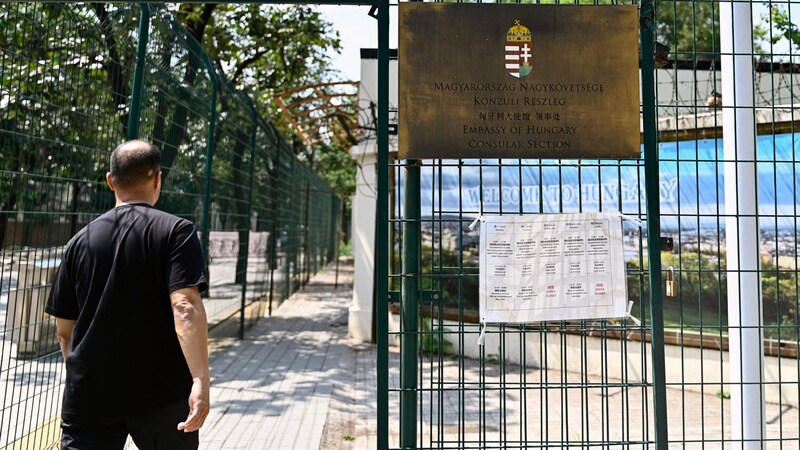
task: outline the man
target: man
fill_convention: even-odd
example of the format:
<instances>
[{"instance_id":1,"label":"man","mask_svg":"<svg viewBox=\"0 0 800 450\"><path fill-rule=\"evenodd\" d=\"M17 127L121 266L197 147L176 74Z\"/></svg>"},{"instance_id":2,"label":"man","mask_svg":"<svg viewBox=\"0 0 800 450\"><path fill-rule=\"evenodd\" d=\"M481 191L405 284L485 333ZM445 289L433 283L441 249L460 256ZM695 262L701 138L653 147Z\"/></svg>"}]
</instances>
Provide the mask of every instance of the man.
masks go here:
<instances>
[{"instance_id":1,"label":"man","mask_svg":"<svg viewBox=\"0 0 800 450\"><path fill-rule=\"evenodd\" d=\"M711 93L707 98L705 103L708 111L719 110L722 105L722 95L714 90L713 89Z\"/></svg>"},{"instance_id":2,"label":"man","mask_svg":"<svg viewBox=\"0 0 800 450\"><path fill-rule=\"evenodd\" d=\"M122 449L129 434L140 450L194 449L198 447L198 431L209 411L209 378L207 340L207 320L200 294L207 286L199 240L194 225L188 221L152 208L159 198L161 187L160 150L145 141L129 141L112 151L110 169L106 179L116 198L116 206L83 228L68 242L45 312L56 317L58 339L66 362L66 380L62 410L62 450Z\"/></svg>"}]
</instances>

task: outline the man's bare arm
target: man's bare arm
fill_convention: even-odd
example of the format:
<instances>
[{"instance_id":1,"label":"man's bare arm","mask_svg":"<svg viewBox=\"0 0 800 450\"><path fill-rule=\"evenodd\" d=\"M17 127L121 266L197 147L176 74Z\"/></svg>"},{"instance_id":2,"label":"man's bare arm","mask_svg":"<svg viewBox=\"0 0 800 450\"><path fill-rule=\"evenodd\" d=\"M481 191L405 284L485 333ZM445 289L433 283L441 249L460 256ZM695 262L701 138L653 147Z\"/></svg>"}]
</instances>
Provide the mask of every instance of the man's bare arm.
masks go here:
<instances>
[{"instance_id":1,"label":"man's bare arm","mask_svg":"<svg viewBox=\"0 0 800 450\"><path fill-rule=\"evenodd\" d=\"M177 290L170 294L176 331L185 358L193 379L193 384L189 399L189 414L186 420L178 424L178 429L187 432L192 432L201 428L209 411L210 400L209 402L210 377L208 365L208 327L205 309L197 287L190 287Z\"/></svg>"},{"instance_id":2,"label":"man's bare arm","mask_svg":"<svg viewBox=\"0 0 800 450\"><path fill-rule=\"evenodd\" d=\"M72 334L76 321L74 320L60 318L56 317L56 327L57 337L61 350L65 362L67 358L67 354Z\"/></svg>"}]
</instances>

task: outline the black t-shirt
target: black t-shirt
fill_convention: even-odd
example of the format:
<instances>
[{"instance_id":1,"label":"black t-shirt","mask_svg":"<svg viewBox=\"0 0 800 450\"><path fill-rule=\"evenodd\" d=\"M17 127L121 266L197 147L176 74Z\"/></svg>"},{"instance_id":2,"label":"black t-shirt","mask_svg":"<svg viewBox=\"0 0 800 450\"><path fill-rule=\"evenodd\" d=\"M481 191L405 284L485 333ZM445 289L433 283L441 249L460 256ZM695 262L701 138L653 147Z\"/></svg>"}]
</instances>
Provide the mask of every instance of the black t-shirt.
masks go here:
<instances>
[{"instance_id":1,"label":"black t-shirt","mask_svg":"<svg viewBox=\"0 0 800 450\"><path fill-rule=\"evenodd\" d=\"M169 293L184 287L197 286L201 291L207 288L200 243L194 226L191 222L158 210L146 204L121 205L97 218L75 235L68 243L45 310L50 315L76 321L67 357L67 373L62 415L106 416L162 406L188 398L193 383L175 331Z\"/></svg>"}]
</instances>

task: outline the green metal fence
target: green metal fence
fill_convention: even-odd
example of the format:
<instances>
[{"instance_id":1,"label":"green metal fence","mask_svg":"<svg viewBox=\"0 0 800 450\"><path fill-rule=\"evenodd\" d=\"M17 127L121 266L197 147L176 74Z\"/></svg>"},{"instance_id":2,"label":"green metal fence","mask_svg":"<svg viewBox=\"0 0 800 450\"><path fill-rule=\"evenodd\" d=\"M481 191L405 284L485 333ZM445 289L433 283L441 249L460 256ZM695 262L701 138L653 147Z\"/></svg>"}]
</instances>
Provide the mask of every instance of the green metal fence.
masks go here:
<instances>
[{"instance_id":1,"label":"green metal fence","mask_svg":"<svg viewBox=\"0 0 800 450\"><path fill-rule=\"evenodd\" d=\"M391 307L378 306L379 340L378 381L380 448L698 448L800 448L798 330L800 166L796 131L798 95L797 45L779 39L781 17L769 16L769 7L781 9L791 23L800 20L796 4L789 2L657 0L638 2L641 16L640 63L641 72L642 154L639 160L450 160L388 161L378 183L398 182L379 198L379 210L388 216L379 231L387 234L386 269L379 266L378 299L389 298ZM478 347L478 233L467 227L479 215L512 215L616 210L642 223L627 222L624 228L629 300L633 301L633 319L488 326L485 345ZM674 279L675 297L664 296L665 279ZM540 2L594 5L620 2ZM672 250L661 237L674 239Z\"/></svg>"},{"instance_id":2,"label":"green metal fence","mask_svg":"<svg viewBox=\"0 0 800 450\"><path fill-rule=\"evenodd\" d=\"M3 3L0 7L0 243L0 320L3 324L0 342L0 447L43 449L57 441L63 365L54 334L54 321L42 313L51 277L67 240L86 223L113 206L113 196L104 182L110 150L129 137L153 140L163 152L163 188L158 207L196 222L210 273L210 288L205 303L212 327L228 318L240 321L239 333L305 284L311 275L334 258L341 203L327 184L295 157L292 149L270 119L260 116L248 95L232 88L198 44L167 9L153 5Z\"/></svg>"}]
</instances>

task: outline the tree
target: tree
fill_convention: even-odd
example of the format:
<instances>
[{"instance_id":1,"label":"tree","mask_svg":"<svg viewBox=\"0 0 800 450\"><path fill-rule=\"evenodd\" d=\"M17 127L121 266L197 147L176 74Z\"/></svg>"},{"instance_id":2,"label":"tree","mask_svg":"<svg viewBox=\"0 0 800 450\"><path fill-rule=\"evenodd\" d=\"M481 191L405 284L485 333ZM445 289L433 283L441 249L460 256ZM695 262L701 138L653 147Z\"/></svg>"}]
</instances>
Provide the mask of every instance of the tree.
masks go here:
<instances>
[{"instance_id":1,"label":"tree","mask_svg":"<svg viewBox=\"0 0 800 450\"><path fill-rule=\"evenodd\" d=\"M720 44L719 35L719 14L718 5L713 2L690 2L667 0L656 1L656 14L658 41L670 46L673 59L717 59L719 55Z\"/></svg>"},{"instance_id":2,"label":"tree","mask_svg":"<svg viewBox=\"0 0 800 450\"><path fill-rule=\"evenodd\" d=\"M350 211L350 197L355 191L356 183L357 163L351 158L347 152L337 146L319 145L317 155L317 167L324 167L325 170L320 171L320 176L330 185L334 192L342 198L344 203L345 211Z\"/></svg>"},{"instance_id":3,"label":"tree","mask_svg":"<svg viewBox=\"0 0 800 450\"><path fill-rule=\"evenodd\" d=\"M658 36L658 41L670 47L670 53L674 59L719 60L720 54L720 19L719 2L692 2L669 0L656 0L656 16ZM755 55L764 55L766 51L764 46L768 43L768 30L769 18L762 18L762 23L754 23L751 34L753 41L753 50ZM772 9L781 9L776 7Z\"/></svg>"},{"instance_id":4,"label":"tree","mask_svg":"<svg viewBox=\"0 0 800 450\"><path fill-rule=\"evenodd\" d=\"M791 20L791 16L789 10L777 5L770 7L768 15L764 17L764 20L771 24L773 28L773 32L770 37L770 41L773 45L777 44L784 39L788 41L796 50L800 50L800 29Z\"/></svg>"},{"instance_id":5,"label":"tree","mask_svg":"<svg viewBox=\"0 0 800 450\"><path fill-rule=\"evenodd\" d=\"M0 35L0 46L3 50L3 69L0 81L0 169L0 247L3 247L8 219L18 211L37 213L26 217L22 228L27 231L32 223L52 220L52 213L68 214L72 234L77 231L79 214L105 195L91 192L91 185L101 180L106 168L106 160L94 149L107 148L124 136L128 118L127 105L131 74L124 67L132 67L136 49L129 34L113 32L131 21L134 12L129 8L106 5L12 4L0 7L0 26L5 32Z\"/></svg>"},{"instance_id":6,"label":"tree","mask_svg":"<svg viewBox=\"0 0 800 450\"><path fill-rule=\"evenodd\" d=\"M316 9L310 6L234 5L203 6L185 4L180 7L180 16L189 29L204 30L204 34L196 36L234 88L252 94L258 110L264 117L277 118L279 113L273 99L275 94L296 87L327 81L335 75L330 68L330 52L341 50L338 34ZM317 149L307 149L293 136L294 131L279 120L275 120L296 154L313 166ZM213 9L213 15L208 13Z\"/></svg>"},{"instance_id":7,"label":"tree","mask_svg":"<svg viewBox=\"0 0 800 450\"><path fill-rule=\"evenodd\" d=\"M326 80L334 75L330 67L329 51L340 51L338 34L316 9L309 6L244 5L182 4L178 13L182 22L197 40L202 43L206 51L235 88L247 92L254 93L260 112L266 117L273 117L277 111L271 99L275 93L291 88Z\"/></svg>"},{"instance_id":8,"label":"tree","mask_svg":"<svg viewBox=\"0 0 800 450\"><path fill-rule=\"evenodd\" d=\"M762 265L762 303L764 323L771 326L765 333L768 337L796 341L800 340L799 330L800 318L798 307L798 286L800 286L800 276L796 271L788 269L780 270L771 262ZM786 327L779 331L775 325L781 325Z\"/></svg>"},{"instance_id":9,"label":"tree","mask_svg":"<svg viewBox=\"0 0 800 450\"><path fill-rule=\"evenodd\" d=\"M262 117L275 118L279 114L272 100L275 93L296 86L323 80L330 75L328 50L339 50L339 39L331 27L313 7L305 6L183 4L174 12L192 37L202 44L223 80L218 98L218 121L214 136L216 152L213 167L216 196L230 200L217 204L221 217L227 218L226 228L239 230L239 242L246 242L250 222L246 180L251 177L245 168L264 158L251 152L251 136L257 132L257 121L253 120L248 100L236 91L247 92L255 101L255 107ZM173 132L158 134L174 141L165 146L165 161L172 162L181 158L177 151L184 139L188 116L187 102L181 102L174 109L172 124ZM182 86L191 86L200 68L198 59L190 57L184 74ZM237 282L244 282L246 255L240 254L237 263ZM296 155L307 155L306 148L293 146ZM174 59L171 51L161 60L166 63ZM259 166L253 176L262 178L264 171ZM288 129L284 129L284 135L290 135L289 142L293 141Z\"/></svg>"}]
</instances>

